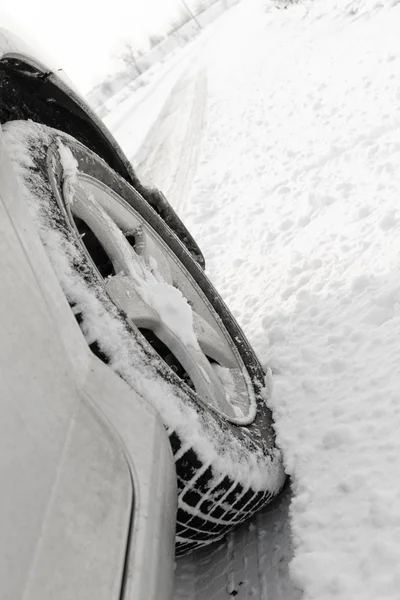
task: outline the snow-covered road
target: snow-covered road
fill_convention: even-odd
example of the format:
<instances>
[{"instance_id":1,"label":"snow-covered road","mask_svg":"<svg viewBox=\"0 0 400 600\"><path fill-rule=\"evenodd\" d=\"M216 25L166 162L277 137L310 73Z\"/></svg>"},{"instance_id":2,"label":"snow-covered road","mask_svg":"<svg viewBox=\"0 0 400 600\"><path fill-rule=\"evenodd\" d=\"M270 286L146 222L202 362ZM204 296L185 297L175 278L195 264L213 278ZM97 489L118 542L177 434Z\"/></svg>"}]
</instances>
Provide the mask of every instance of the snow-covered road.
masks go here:
<instances>
[{"instance_id":1,"label":"snow-covered road","mask_svg":"<svg viewBox=\"0 0 400 600\"><path fill-rule=\"evenodd\" d=\"M177 201L177 209L205 253L208 274L237 318L264 363L270 364L274 372L274 390L271 402L275 414L278 438L293 485L290 519L295 550L289 571L306 600L400 599L400 308L400 114L400 5L398 1L325 0L287 5L258 0L245 0L224 17L201 56L202 72L207 79L207 124L195 138L199 146L197 171L187 197ZM225 586L225 597L289 600L290 595L280 595L265 582L256 588L236 582ZM176 127L168 126L169 148L182 144L178 117Z\"/></svg>"},{"instance_id":2,"label":"snow-covered road","mask_svg":"<svg viewBox=\"0 0 400 600\"><path fill-rule=\"evenodd\" d=\"M181 211L183 206L186 202L197 168L199 157L201 136L205 126L207 98L207 81L205 69L199 66L185 71L173 88L159 116L148 133L139 150L132 159L136 169L141 179L149 185L155 185L161 189L174 207L176 211Z\"/></svg>"}]
</instances>

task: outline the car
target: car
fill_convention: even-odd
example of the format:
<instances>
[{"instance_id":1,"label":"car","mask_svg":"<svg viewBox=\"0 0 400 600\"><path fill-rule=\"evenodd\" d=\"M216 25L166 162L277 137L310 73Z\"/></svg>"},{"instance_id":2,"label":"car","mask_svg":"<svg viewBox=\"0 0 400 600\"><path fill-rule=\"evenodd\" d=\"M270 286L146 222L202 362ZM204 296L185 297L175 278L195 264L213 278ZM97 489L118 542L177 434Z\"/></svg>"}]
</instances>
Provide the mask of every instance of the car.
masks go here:
<instances>
[{"instance_id":1,"label":"car","mask_svg":"<svg viewBox=\"0 0 400 600\"><path fill-rule=\"evenodd\" d=\"M161 191L144 186L114 138L65 77L47 65L14 34L0 30L0 94L1 326L1 464L2 484L0 584L4 600L59 598L170 598L172 591L174 550L177 557L220 540L278 494L286 481L281 456L276 446L265 373L241 329L205 274L205 260L198 246Z\"/></svg>"}]
</instances>

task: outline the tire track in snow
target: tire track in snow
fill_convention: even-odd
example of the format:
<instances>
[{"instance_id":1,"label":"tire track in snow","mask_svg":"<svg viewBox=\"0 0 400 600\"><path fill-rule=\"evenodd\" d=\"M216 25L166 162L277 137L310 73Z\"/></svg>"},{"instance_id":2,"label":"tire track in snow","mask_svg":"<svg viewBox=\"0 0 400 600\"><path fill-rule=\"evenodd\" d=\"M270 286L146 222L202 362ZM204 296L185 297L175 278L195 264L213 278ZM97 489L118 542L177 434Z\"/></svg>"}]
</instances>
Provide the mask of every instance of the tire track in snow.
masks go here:
<instances>
[{"instance_id":1,"label":"tire track in snow","mask_svg":"<svg viewBox=\"0 0 400 600\"><path fill-rule=\"evenodd\" d=\"M249 600L300 600L301 593L293 587L288 574L288 565L292 555L290 536L290 527L288 518L291 495L290 487L288 485L282 494L253 519L229 535L226 541L201 550L189 556L180 558L177 563L174 600Z\"/></svg>"},{"instance_id":2,"label":"tire track in snow","mask_svg":"<svg viewBox=\"0 0 400 600\"><path fill-rule=\"evenodd\" d=\"M171 203L175 210L179 211L189 192L197 167L199 157L202 132L206 119L207 91L207 77L204 69L199 69L193 74L193 68L184 72L172 90L170 96L161 112L132 161L140 178L147 184L159 188Z\"/></svg>"}]
</instances>

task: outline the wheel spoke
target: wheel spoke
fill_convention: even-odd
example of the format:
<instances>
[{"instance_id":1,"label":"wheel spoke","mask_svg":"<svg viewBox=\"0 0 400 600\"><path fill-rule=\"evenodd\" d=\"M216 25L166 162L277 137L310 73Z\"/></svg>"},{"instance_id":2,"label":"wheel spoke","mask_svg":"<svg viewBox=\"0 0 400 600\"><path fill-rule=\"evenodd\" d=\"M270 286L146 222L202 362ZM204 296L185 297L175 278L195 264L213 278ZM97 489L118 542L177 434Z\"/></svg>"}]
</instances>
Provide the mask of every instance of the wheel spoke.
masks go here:
<instances>
[{"instance_id":1,"label":"wheel spoke","mask_svg":"<svg viewBox=\"0 0 400 600\"><path fill-rule=\"evenodd\" d=\"M138 255L143 257L146 262L156 277L171 285L173 284L173 279L171 269L167 258L159 246L141 224L133 233L135 238L135 250Z\"/></svg>"},{"instance_id":2,"label":"wheel spoke","mask_svg":"<svg viewBox=\"0 0 400 600\"><path fill-rule=\"evenodd\" d=\"M197 313L193 312L193 321L195 333L200 346L204 354L217 362L222 366L230 368L233 368L237 366L237 361L230 346L225 338L221 333L216 331L206 320Z\"/></svg>"},{"instance_id":3,"label":"wheel spoke","mask_svg":"<svg viewBox=\"0 0 400 600\"><path fill-rule=\"evenodd\" d=\"M91 229L98 239L111 260L116 273L123 272L128 272L132 259L132 249L119 228L106 212L82 186L78 185L75 189L75 197L73 205L73 214L84 221Z\"/></svg>"},{"instance_id":4,"label":"wheel spoke","mask_svg":"<svg viewBox=\"0 0 400 600\"><path fill-rule=\"evenodd\" d=\"M182 365L190 377L198 394L202 399L228 416L235 417L235 412L228 400L222 383L216 374L210 363L202 351L199 346L186 345L167 327L161 323L154 331L157 336L163 343L167 345Z\"/></svg>"},{"instance_id":5,"label":"wheel spoke","mask_svg":"<svg viewBox=\"0 0 400 600\"><path fill-rule=\"evenodd\" d=\"M143 300L137 290L137 285L131 277L119 274L106 280L105 285L106 291L116 306L126 314L127 318L133 322L138 327L154 330L157 325L159 318L154 309L147 305Z\"/></svg>"}]
</instances>

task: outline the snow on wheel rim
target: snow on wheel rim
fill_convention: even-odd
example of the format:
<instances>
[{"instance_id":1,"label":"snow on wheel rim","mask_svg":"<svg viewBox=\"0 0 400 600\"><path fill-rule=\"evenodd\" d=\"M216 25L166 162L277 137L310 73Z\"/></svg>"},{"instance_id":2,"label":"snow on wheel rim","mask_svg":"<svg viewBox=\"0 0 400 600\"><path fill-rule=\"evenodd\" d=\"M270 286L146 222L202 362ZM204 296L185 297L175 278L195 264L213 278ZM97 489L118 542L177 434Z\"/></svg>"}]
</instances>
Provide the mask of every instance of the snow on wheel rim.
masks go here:
<instances>
[{"instance_id":1,"label":"snow on wheel rim","mask_svg":"<svg viewBox=\"0 0 400 600\"><path fill-rule=\"evenodd\" d=\"M143 333L150 331L157 346L159 340L172 357L171 367L182 367L187 383L193 388L200 400L229 421L245 425L253 420L256 409L254 395L244 366L240 357L207 300L164 242L139 214L114 191L102 182L78 170L78 164L68 147L58 140L58 151L63 172L63 183L60 198L68 218L68 223L80 243L111 300L126 316L129 322ZM54 179L53 171L49 169L49 179Z\"/></svg>"}]
</instances>

